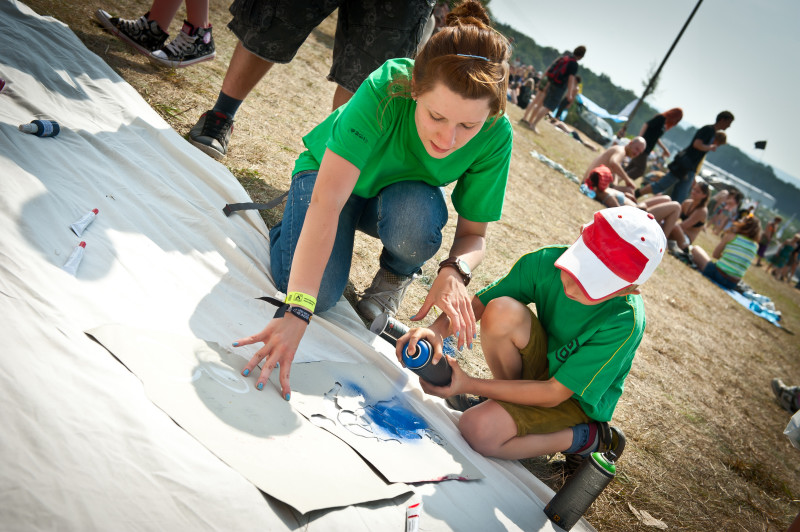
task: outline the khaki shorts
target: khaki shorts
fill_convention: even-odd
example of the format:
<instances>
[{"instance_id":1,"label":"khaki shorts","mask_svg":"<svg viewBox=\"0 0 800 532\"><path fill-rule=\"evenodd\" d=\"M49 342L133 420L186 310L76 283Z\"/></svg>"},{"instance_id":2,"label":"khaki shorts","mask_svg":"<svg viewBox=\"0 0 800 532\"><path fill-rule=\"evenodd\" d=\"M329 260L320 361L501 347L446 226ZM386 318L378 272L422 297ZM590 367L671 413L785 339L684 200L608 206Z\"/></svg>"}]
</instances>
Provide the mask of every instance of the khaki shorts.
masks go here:
<instances>
[{"instance_id":1,"label":"khaki shorts","mask_svg":"<svg viewBox=\"0 0 800 532\"><path fill-rule=\"evenodd\" d=\"M585 413L576 399L571 398L555 407L545 407L521 405L500 401L496 402L507 411L514 421L517 427L517 436L523 436L529 434L542 434L551 433L583 423L587 423L592 421ZM535 380L544 381L550 379L547 358L547 335L537 317L531 311L531 330L529 342L520 352L522 359L522 380Z\"/></svg>"},{"instance_id":2,"label":"khaki shorts","mask_svg":"<svg viewBox=\"0 0 800 532\"><path fill-rule=\"evenodd\" d=\"M281 64L289 63L308 36L320 23L338 8L338 19L333 46L333 60L328 79L354 93L366 77L391 58L410 57L414 54L434 5L434 0L235 0L229 9L234 18L228 25L246 50L268 61Z\"/></svg>"}]
</instances>

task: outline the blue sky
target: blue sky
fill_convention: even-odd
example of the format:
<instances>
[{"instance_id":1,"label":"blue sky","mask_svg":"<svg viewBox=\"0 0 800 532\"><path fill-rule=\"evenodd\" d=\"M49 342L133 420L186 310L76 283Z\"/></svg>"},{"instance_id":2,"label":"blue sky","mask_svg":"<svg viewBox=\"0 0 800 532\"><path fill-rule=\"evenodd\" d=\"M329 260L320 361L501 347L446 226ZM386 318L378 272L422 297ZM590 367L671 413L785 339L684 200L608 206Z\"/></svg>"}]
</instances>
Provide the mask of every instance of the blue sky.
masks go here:
<instances>
[{"instance_id":1,"label":"blue sky","mask_svg":"<svg viewBox=\"0 0 800 532\"><path fill-rule=\"evenodd\" d=\"M729 142L756 159L796 177L791 181L800 188L800 156L795 119L800 119L800 99L794 93L800 89L800 70L796 56L800 50L800 0L704 0L664 68L657 93L648 98L648 103L660 110L678 106L684 109L684 123L700 126L713 122L718 111L729 109L737 118L727 133ZM564 50L583 44L587 46L587 54L581 63L596 73L605 73L616 84L640 95L649 72L657 68L698 0L671 0L667 2L620 0L601 2L594 0L551 1L511 0L492 0L489 6L498 20L533 38L538 44ZM758 140L768 140L767 150L754 150L753 143ZM547 65L535 65L541 70Z\"/></svg>"}]
</instances>

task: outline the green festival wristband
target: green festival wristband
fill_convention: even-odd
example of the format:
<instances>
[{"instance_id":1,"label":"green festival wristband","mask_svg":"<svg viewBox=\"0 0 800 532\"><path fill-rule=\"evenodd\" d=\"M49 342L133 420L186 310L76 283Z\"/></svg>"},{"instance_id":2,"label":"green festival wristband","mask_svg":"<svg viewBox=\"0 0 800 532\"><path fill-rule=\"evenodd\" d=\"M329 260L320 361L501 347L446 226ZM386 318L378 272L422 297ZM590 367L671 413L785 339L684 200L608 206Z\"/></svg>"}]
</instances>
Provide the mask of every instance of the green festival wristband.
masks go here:
<instances>
[{"instance_id":1,"label":"green festival wristband","mask_svg":"<svg viewBox=\"0 0 800 532\"><path fill-rule=\"evenodd\" d=\"M317 302L315 298L307 294L299 292L289 292L285 302L292 305L296 305L307 309L313 313Z\"/></svg>"}]
</instances>

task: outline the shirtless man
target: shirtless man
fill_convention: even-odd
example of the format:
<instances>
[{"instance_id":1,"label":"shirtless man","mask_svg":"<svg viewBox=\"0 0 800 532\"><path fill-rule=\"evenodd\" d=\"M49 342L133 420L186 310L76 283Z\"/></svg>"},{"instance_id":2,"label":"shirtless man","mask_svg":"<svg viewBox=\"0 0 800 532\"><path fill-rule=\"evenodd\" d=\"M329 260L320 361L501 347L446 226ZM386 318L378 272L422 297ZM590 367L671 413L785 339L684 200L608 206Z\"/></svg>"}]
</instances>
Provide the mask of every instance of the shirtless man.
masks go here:
<instances>
[{"instance_id":1,"label":"shirtless man","mask_svg":"<svg viewBox=\"0 0 800 532\"><path fill-rule=\"evenodd\" d=\"M635 201L625 202L625 193L632 194L636 187L634 182L623 169L622 165L626 157L633 158L642 153L646 145L644 138L637 136L624 146L617 145L613 146L598 156L589 166L584 176L584 181L594 168L603 165L608 166L615 179L606 191L597 195L596 199L609 207L615 207L627 204L637 206Z\"/></svg>"}]
</instances>

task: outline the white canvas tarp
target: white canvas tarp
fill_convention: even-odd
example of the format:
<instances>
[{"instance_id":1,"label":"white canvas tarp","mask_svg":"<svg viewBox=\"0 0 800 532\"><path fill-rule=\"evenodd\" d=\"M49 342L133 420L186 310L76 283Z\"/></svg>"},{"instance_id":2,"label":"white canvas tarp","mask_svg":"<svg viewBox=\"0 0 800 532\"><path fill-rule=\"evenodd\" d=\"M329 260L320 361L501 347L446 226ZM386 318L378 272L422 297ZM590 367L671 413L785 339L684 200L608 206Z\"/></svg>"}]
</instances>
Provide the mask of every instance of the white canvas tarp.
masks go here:
<instances>
[{"instance_id":1,"label":"white canvas tarp","mask_svg":"<svg viewBox=\"0 0 800 532\"><path fill-rule=\"evenodd\" d=\"M112 323L223 345L262 329L269 317L258 297L276 292L269 279L267 228L253 211L225 218L221 206L250 199L227 169L197 150L170 128L130 87L58 21L38 16L19 2L0 0L0 77L8 83L0 96L0 313L0 419L0 527L4 530L404 530L407 506L421 501L420 528L424 530L552 530L541 509L553 493L516 462L484 459L472 451L459 436L452 412L424 394L398 365L389 346L364 329L346 302L320 317L304 339L296 362L366 363L381 371L418 413L479 470L484 479L413 484L411 493L350 506L302 513L257 489L243 473L213 454L200 438L178 425L150 400L140 379L83 332ZM17 125L41 118L58 120L63 130L56 138L40 138L19 132ZM60 268L81 239L87 250L75 277ZM68 226L95 207L100 215L79 239ZM268 465L284 458L263 452L251 458ZM316 479L304 474L293 482L311 489ZM255 348L237 350L243 365ZM325 457L324 437L320 436L319 455Z\"/></svg>"}]
</instances>

